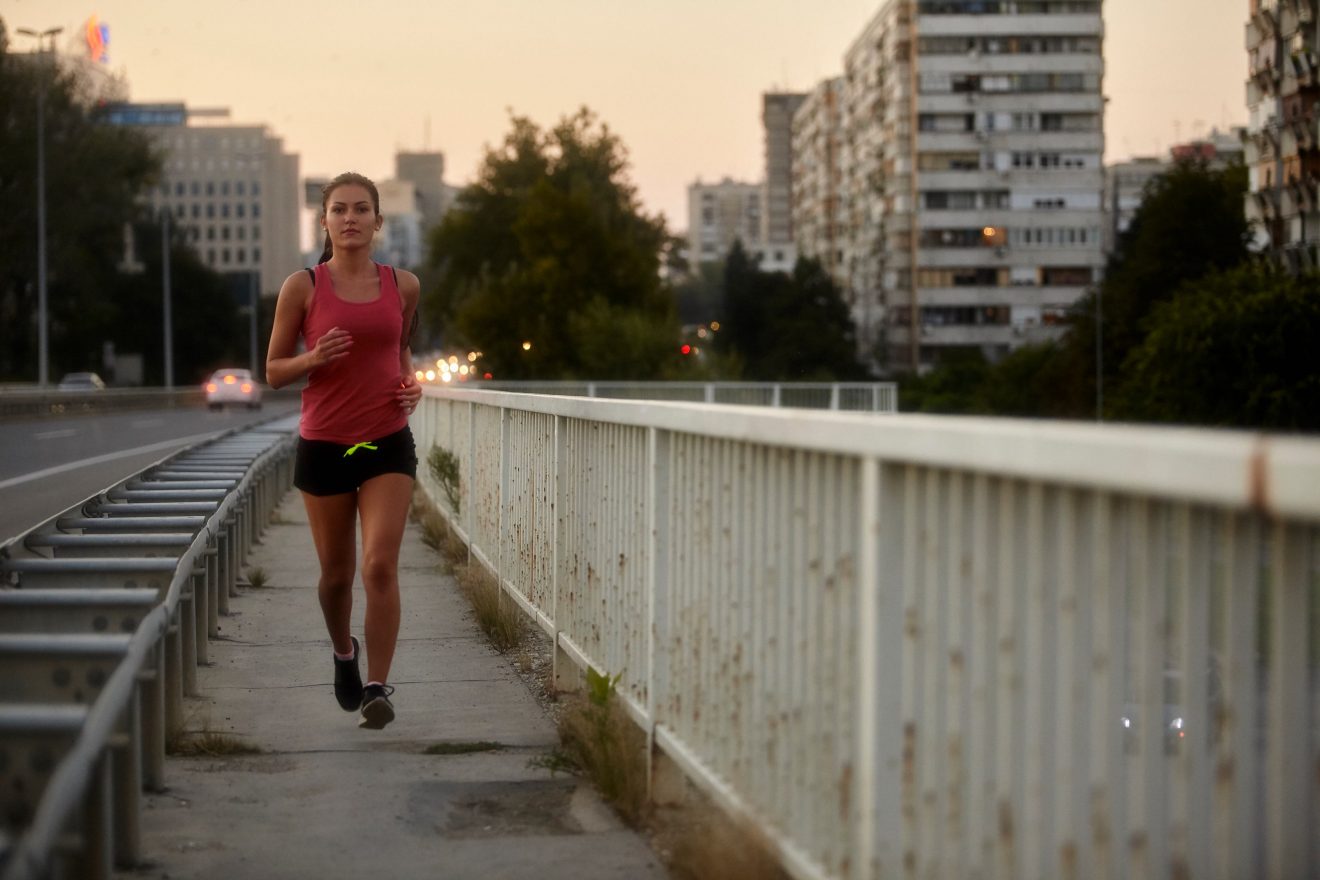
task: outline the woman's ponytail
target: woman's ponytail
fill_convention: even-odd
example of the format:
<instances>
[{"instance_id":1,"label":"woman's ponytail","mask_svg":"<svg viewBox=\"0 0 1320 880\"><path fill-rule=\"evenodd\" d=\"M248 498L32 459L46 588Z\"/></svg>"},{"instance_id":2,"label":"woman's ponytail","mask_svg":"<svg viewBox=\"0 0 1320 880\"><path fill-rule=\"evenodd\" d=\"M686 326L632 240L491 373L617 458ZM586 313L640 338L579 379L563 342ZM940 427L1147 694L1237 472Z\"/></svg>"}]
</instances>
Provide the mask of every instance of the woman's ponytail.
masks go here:
<instances>
[{"instance_id":1,"label":"woman's ponytail","mask_svg":"<svg viewBox=\"0 0 1320 880\"><path fill-rule=\"evenodd\" d=\"M332 241L329 233L327 230L325 237L323 249L322 253L318 261L318 264L325 263L331 259L333 252Z\"/></svg>"}]
</instances>

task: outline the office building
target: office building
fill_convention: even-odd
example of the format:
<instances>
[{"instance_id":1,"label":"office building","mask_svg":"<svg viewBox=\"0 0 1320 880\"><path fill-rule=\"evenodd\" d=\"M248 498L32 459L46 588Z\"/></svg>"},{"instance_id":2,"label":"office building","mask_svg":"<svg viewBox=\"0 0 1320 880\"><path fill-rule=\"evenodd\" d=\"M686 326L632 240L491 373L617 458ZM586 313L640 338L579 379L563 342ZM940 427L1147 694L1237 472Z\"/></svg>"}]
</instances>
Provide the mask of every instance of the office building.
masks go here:
<instances>
[{"instance_id":1,"label":"office building","mask_svg":"<svg viewBox=\"0 0 1320 880\"><path fill-rule=\"evenodd\" d=\"M168 210L173 224L183 229L186 239L208 267L233 277L236 296L245 302L249 294L252 274L257 273L260 295L275 295L285 277L303 263L299 247L298 156L284 151L282 140L263 125L236 125L228 122L229 110L190 110L183 104L143 104L123 103L107 107L102 118L106 123L144 128L163 155L162 180L151 197L154 211Z\"/></svg>"},{"instance_id":2,"label":"office building","mask_svg":"<svg viewBox=\"0 0 1320 880\"><path fill-rule=\"evenodd\" d=\"M791 246L794 241L792 222L793 142L792 127L794 115L808 97L804 93L764 93L763 98L762 118L764 135L765 169L762 220L760 239L767 244Z\"/></svg>"}]
</instances>

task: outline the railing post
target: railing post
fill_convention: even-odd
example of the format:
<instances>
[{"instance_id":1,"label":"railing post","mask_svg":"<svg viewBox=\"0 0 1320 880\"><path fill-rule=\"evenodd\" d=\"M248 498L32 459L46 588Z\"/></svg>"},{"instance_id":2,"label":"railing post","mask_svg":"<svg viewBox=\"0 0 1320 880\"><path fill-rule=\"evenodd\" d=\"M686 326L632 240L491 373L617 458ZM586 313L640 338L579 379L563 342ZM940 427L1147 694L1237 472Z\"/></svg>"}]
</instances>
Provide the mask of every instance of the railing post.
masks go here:
<instances>
[{"instance_id":1,"label":"railing post","mask_svg":"<svg viewBox=\"0 0 1320 880\"><path fill-rule=\"evenodd\" d=\"M500 417L499 460L499 478L497 500L496 545L494 557L498 605L502 607L504 600L504 564L506 537L506 507L509 497L510 469L510 454L509 431L510 414L507 408L501 407L499 411Z\"/></svg>"},{"instance_id":2,"label":"railing post","mask_svg":"<svg viewBox=\"0 0 1320 880\"><path fill-rule=\"evenodd\" d=\"M840 387L839 383L835 382L830 384L830 398L829 409L832 411L838 411L840 402Z\"/></svg>"},{"instance_id":3,"label":"railing post","mask_svg":"<svg viewBox=\"0 0 1320 880\"><path fill-rule=\"evenodd\" d=\"M647 507L647 551L650 564L647 576L648 617L647 694L647 783L648 797L654 793L655 730L668 699L669 684L668 649L670 642L670 580L669 569L670 547L670 433L651 427L647 433L647 473L645 486Z\"/></svg>"},{"instance_id":4,"label":"railing post","mask_svg":"<svg viewBox=\"0 0 1320 880\"><path fill-rule=\"evenodd\" d=\"M120 722L124 729L112 738L110 756L113 770L115 861L120 867L132 867L141 859L141 840L140 819L142 780L141 741L141 723L138 692L135 688Z\"/></svg>"},{"instance_id":5,"label":"railing post","mask_svg":"<svg viewBox=\"0 0 1320 880\"><path fill-rule=\"evenodd\" d=\"M772 395L771 406L778 409L781 405L781 384L776 382L772 386Z\"/></svg>"},{"instance_id":6,"label":"railing post","mask_svg":"<svg viewBox=\"0 0 1320 880\"><path fill-rule=\"evenodd\" d=\"M564 416L555 416L554 485L555 503L553 547L554 560L552 584L551 615L554 641L552 667L552 678L555 690L565 692L574 692L580 689L580 673L573 661L561 646L562 624L558 600L563 584L563 568L567 554L564 546L565 532L562 526L566 518L576 513L568 510L569 489L567 472L568 468L567 421Z\"/></svg>"}]
</instances>

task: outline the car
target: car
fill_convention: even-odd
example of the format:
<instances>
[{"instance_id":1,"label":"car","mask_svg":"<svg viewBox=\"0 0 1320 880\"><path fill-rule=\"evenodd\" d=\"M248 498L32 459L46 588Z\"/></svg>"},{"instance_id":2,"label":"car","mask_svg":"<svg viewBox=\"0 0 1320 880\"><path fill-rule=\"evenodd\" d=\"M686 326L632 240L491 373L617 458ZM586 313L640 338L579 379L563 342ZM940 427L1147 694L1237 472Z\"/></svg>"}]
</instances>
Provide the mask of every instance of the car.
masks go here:
<instances>
[{"instance_id":1,"label":"car","mask_svg":"<svg viewBox=\"0 0 1320 880\"><path fill-rule=\"evenodd\" d=\"M246 369L230 368L218 370L208 379L204 386L206 403L211 410L218 410L229 404L244 404L250 409L260 409L262 394L260 386Z\"/></svg>"},{"instance_id":2,"label":"car","mask_svg":"<svg viewBox=\"0 0 1320 880\"><path fill-rule=\"evenodd\" d=\"M106 384L96 372L72 372L64 375L58 384L58 390L63 391L91 392L105 390Z\"/></svg>"}]
</instances>

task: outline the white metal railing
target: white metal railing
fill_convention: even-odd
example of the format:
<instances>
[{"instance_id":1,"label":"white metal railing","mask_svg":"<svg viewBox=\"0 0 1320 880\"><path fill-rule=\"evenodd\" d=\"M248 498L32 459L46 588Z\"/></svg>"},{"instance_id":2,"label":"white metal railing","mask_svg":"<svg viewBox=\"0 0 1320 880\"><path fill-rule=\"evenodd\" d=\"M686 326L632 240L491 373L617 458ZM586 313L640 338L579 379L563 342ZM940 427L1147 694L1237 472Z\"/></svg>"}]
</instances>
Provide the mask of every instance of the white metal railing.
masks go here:
<instances>
[{"instance_id":1,"label":"white metal railing","mask_svg":"<svg viewBox=\"0 0 1320 880\"><path fill-rule=\"evenodd\" d=\"M756 820L795 877L932 877L1313 877L1320 862L1320 441L1238 433L916 416L892 418L665 403L619 402L429 388L413 422L421 455L437 444L459 457L462 486L457 512L428 472L420 482L506 589L576 662L622 676L618 692L660 749L727 808Z\"/></svg>"},{"instance_id":2,"label":"white metal railing","mask_svg":"<svg viewBox=\"0 0 1320 880\"><path fill-rule=\"evenodd\" d=\"M552 381L483 381L470 387L486 390L616 399L659 400L892 413L898 410L898 386L891 382L773 382L597 381L556 380Z\"/></svg>"}]
</instances>

